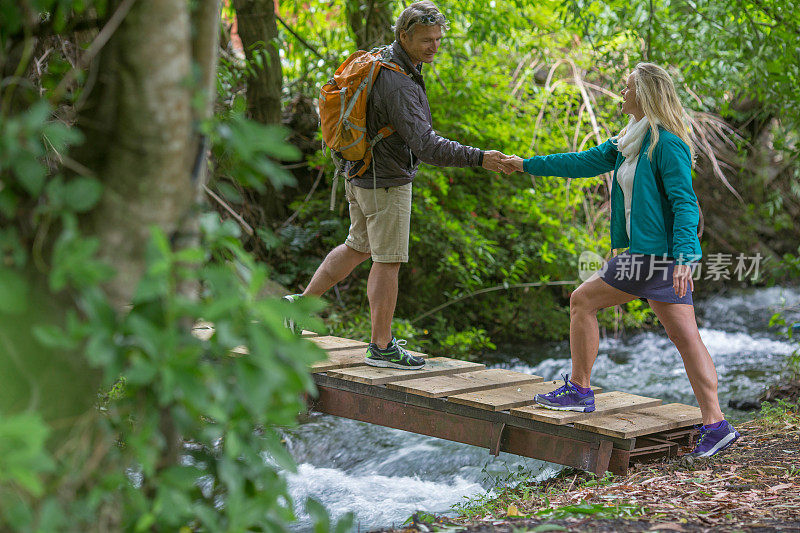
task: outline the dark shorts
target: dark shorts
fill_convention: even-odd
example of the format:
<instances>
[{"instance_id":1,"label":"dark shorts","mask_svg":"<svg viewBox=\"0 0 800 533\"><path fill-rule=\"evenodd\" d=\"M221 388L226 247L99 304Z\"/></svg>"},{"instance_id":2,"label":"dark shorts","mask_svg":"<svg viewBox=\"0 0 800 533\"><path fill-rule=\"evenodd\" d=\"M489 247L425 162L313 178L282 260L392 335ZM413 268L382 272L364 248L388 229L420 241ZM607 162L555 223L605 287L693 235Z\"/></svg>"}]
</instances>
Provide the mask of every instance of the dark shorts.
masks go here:
<instances>
[{"instance_id":1,"label":"dark shorts","mask_svg":"<svg viewBox=\"0 0 800 533\"><path fill-rule=\"evenodd\" d=\"M675 260L669 257L638 254L624 252L609 260L598 273L601 279L608 284L617 289L637 297L668 303L676 303L693 305L692 293L689 286L683 298L677 296L673 288L673 273L675 265Z\"/></svg>"}]
</instances>

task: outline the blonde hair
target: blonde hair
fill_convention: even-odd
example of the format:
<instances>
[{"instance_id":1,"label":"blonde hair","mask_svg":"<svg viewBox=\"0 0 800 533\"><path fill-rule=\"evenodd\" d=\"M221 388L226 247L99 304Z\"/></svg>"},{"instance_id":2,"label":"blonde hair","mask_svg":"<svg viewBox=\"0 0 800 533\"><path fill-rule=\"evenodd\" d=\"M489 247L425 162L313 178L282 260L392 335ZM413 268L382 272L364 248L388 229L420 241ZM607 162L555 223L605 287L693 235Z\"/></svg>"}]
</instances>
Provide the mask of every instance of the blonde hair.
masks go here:
<instances>
[{"instance_id":1,"label":"blonde hair","mask_svg":"<svg viewBox=\"0 0 800 533\"><path fill-rule=\"evenodd\" d=\"M659 139L658 123L685 142L690 149L691 159L694 162L695 150L691 137L689 122L686 118L686 113L679 99L672 79L666 70L652 63L638 63L632 72L637 102L644 114L650 120L651 140L647 156L651 160L655 146Z\"/></svg>"},{"instance_id":2,"label":"blonde hair","mask_svg":"<svg viewBox=\"0 0 800 533\"><path fill-rule=\"evenodd\" d=\"M413 36L417 24L430 25L438 25L444 30L449 29L449 24L447 20L432 1L428 0L424 0L410 5L400 14L393 29L397 40L400 41L400 32L405 31L408 37Z\"/></svg>"}]
</instances>

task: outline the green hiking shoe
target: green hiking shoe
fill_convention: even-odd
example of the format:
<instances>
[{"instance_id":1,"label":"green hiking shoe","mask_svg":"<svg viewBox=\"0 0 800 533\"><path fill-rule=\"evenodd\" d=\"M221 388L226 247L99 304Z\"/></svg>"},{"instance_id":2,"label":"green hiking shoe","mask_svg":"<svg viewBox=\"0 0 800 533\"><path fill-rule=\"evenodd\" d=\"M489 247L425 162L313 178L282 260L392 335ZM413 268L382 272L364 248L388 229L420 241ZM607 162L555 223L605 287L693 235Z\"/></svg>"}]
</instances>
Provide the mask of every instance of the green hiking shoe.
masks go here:
<instances>
[{"instance_id":1,"label":"green hiking shoe","mask_svg":"<svg viewBox=\"0 0 800 533\"><path fill-rule=\"evenodd\" d=\"M420 357L414 356L401 346L406 344L405 340L397 340L394 336L386 349L380 349L376 343L370 343L368 347L365 359L365 363L372 366L388 368L407 369L413 370L420 369L425 365L425 360Z\"/></svg>"}]
</instances>

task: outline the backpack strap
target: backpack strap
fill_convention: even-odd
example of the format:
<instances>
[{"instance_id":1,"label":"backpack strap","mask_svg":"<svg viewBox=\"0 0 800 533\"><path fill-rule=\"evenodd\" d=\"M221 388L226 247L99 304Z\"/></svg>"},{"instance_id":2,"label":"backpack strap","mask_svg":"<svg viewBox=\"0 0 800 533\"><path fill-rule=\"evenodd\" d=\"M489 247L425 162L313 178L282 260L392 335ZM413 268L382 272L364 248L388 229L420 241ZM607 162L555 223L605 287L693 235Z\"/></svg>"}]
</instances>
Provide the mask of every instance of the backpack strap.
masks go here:
<instances>
[{"instance_id":1,"label":"backpack strap","mask_svg":"<svg viewBox=\"0 0 800 533\"><path fill-rule=\"evenodd\" d=\"M329 210L334 211L336 195L336 191L338 186L338 181L339 177L343 172L344 166L344 162L341 158L338 152L331 150L331 155L335 168L334 177L333 177L331 194Z\"/></svg>"},{"instance_id":2,"label":"backpack strap","mask_svg":"<svg viewBox=\"0 0 800 533\"><path fill-rule=\"evenodd\" d=\"M371 164L373 157L373 149L378 142L394 134L396 130L391 125L387 125L379 130L377 134L369 141L369 149L362 160L353 163L348 172L346 177L348 180L363 176L363 175Z\"/></svg>"},{"instance_id":3,"label":"backpack strap","mask_svg":"<svg viewBox=\"0 0 800 533\"><path fill-rule=\"evenodd\" d=\"M375 145L378 141L391 135L396 131L391 125L387 125L379 130L375 137L371 142L371 145Z\"/></svg>"},{"instance_id":4,"label":"backpack strap","mask_svg":"<svg viewBox=\"0 0 800 533\"><path fill-rule=\"evenodd\" d=\"M345 174L344 170L345 164L344 160L331 149L331 153L336 169L334 175L330 201L330 211L334 210L336 190L339 176L343 174L346 180L363 176L372 163L374 146L380 141L397 132L390 124L380 129L375 136L369 142L369 149L362 160L351 163L349 170ZM369 94L380 70L384 68L412 77L402 66L388 59L389 55L389 45L380 49L375 49L371 52L380 54L375 60L369 75L364 79L358 88L357 93L366 90ZM347 116L351 110L356 99L354 96L350 105L346 109L342 98L342 108L340 112L341 117ZM347 124L352 128L361 131L362 135L366 135L366 128L361 128L351 124ZM377 188L375 170L373 165L373 188ZM325 149L323 140L323 154Z\"/></svg>"}]
</instances>

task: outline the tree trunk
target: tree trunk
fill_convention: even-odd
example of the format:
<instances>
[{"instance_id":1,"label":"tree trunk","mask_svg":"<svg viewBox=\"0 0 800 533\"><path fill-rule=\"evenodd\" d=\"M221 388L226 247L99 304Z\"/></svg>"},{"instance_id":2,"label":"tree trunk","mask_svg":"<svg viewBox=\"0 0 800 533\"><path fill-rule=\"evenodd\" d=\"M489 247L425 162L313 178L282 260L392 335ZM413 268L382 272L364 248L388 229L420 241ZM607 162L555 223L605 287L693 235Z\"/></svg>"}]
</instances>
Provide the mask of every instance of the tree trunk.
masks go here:
<instances>
[{"instance_id":1,"label":"tree trunk","mask_svg":"<svg viewBox=\"0 0 800 533\"><path fill-rule=\"evenodd\" d=\"M395 37L392 28L394 21L392 14L393 1L389 0L347 0L346 5L346 11L348 22L355 36L357 47L362 50L369 50L375 47L391 43Z\"/></svg>"},{"instance_id":2,"label":"tree trunk","mask_svg":"<svg viewBox=\"0 0 800 533\"><path fill-rule=\"evenodd\" d=\"M258 64L257 56L261 55L262 68L256 68L253 76L248 80L247 91L248 112L251 118L264 124L279 124L281 120L281 105L282 71L280 63L278 33L276 22L274 0L232 0L236 10L239 36L242 40L247 60L254 66Z\"/></svg>"},{"instance_id":3,"label":"tree trunk","mask_svg":"<svg viewBox=\"0 0 800 533\"><path fill-rule=\"evenodd\" d=\"M192 42L192 53L193 59L199 70L199 85L198 90L204 95L202 109L197 110L197 121L203 121L209 119L213 116L214 104L216 97L216 72L219 42L220 8L220 0L206 0L200 2L192 16L192 25L194 32L194 38ZM207 141L196 132L195 139L198 148L193 175L198 202L203 196L203 187L206 183L207 175Z\"/></svg>"},{"instance_id":4,"label":"tree trunk","mask_svg":"<svg viewBox=\"0 0 800 533\"><path fill-rule=\"evenodd\" d=\"M190 79L192 54L189 4L181 0L140 0L134 3L124 21L101 53L98 83L77 123L87 138L79 154L84 165L95 172L106 186L101 201L84 222L89 232L97 236L101 243L101 257L115 267L118 273L106 288L112 300L118 307L128 303L145 266L145 250L151 226L157 225L170 235L175 231L195 198L190 173L196 150L192 142L191 88L186 83ZM111 14L119 3L113 2L108 10Z\"/></svg>"},{"instance_id":5,"label":"tree trunk","mask_svg":"<svg viewBox=\"0 0 800 533\"><path fill-rule=\"evenodd\" d=\"M100 256L116 269L117 274L106 288L112 302L119 308L129 303L146 266L145 253L151 227L157 226L171 236L176 247L193 243L198 237L195 213L191 208L197 202L205 180L207 152L206 140L195 131L195 124L210 117L213 110L219 17L219 0L200 1L193 13L185 0L137 0L100 55L97 84L77 122L87 139L77 157L104 182L104 193L99 205L82 221L89 233L95 235L101 243ZM159 427L165 440L158 468L166 468L177 463L181 440L168 407L160 412ZM202 92L202 105L192 110L192 95L195 90ZM200 74L197 87L190 86L193 60ZM179 288L186 294L196 294L196 287L187 285ZM113 13L119 3L113 3L108 12Z\"/></svg>"},{"instance_id":6,"label":"tree trunk","mask_svg":"<svg viewBox=\"0 0 800 533\"><path fill-rule=\"evenodd\" d=\"M247 60L255 69L254 73L247 81L247 107L249 117L263 124L280 124L282 118L281 107L282 69L280 63L278 33L276 22L274 0L233 0L233 5L236 11L238 33L241 38ZM262 207L269 222L277 221L287 216L286 205L288 201L267 181L265 194L259 194L252 191L254 202ZM259 62L259 55L262 68L255 67Z\"/></svg>"},{"instance_id":7,"label":"tree trunk","mask_svg":"<svg viewBox=\"0 0 800 533\"><path fill-rule=\"evenodd\" d=\"M216 72L220 31L220 0L206 0L197 4L192 16L193 38L191 44L192 58L198 73L196 92L201 95L201 104L194 109L194 123L199 124L213 117L216 94ZM209 168L209 143L207 137L195 130L192 136L193 158L191 173L191 182L195 207L205 204L205 187L208 180ZM173 240L177 248L189 247L198 245L200 236L199 219L191 213L185 217ZM185 283L180 287L181 293L190 298L197 297L199 287L194 283Z\"/></svg>"}]
</instances>

